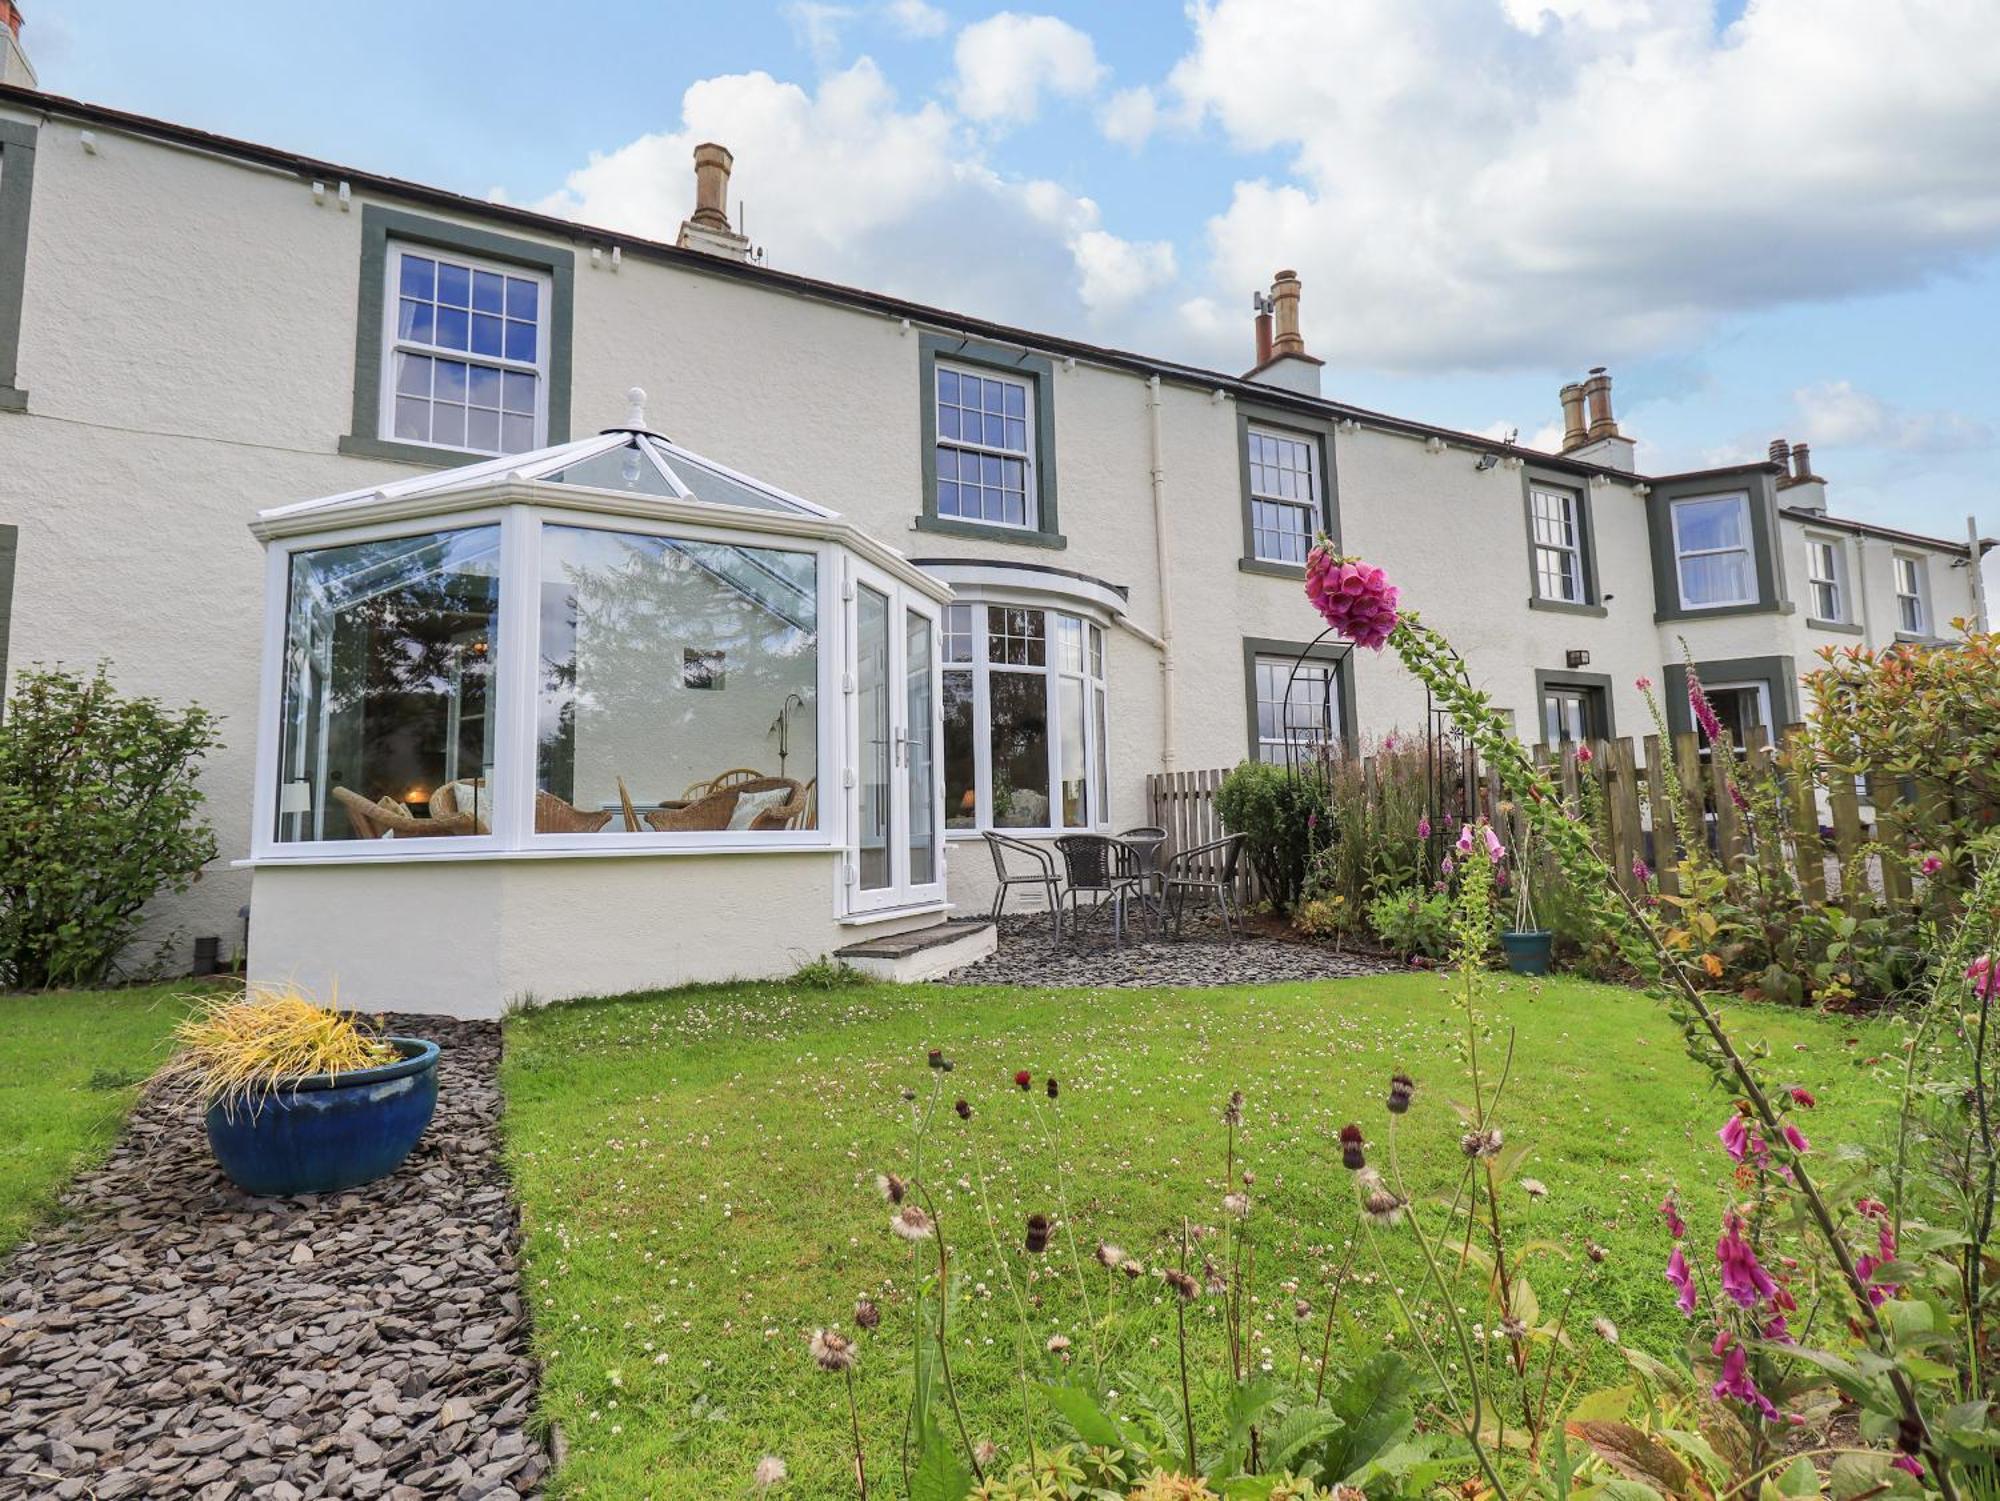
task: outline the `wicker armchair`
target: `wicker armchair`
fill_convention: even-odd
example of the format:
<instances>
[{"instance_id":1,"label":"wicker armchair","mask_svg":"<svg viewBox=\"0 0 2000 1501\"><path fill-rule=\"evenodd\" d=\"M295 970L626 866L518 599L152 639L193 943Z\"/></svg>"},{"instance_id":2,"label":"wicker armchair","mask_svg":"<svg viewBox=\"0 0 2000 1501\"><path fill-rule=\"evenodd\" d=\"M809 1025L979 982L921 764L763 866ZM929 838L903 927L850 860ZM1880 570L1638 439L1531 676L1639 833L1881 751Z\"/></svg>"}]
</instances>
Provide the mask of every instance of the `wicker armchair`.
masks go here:
<instances>
[{"instance_id":1,"label":"wicker armchair","mask_svg":"<svg viewBox=\"0 0 2000 1501\"><path fill-rule=\"evenodd\" d=\"M428 803L432 820L464 814L474 820L475 832L482 834L490 833L490 825L481 812L490 813L490 798L484 793L485 779L473 779L466 784L476 789L475 806L470 809L460 809L457 805L456 784L448 782L440 785L433 793Z\"/></svg>"},{"instance_id":2,"label":"wicker armchair","mask_svg":"<svg viewBox=\"0 0 2000 1501\"><path fill-rule=\"evenodd\" d=\"M765 780L764 773L756 769L740 767L725 771L712 778L690 784L682 794L683 800L695 801L710 793L723 791L733 787L740 787L748 782Z\"/></svg>"},{"instance_id":3,"label":"wicker armchair","mask_svg":"<svg viewBox=\"0 0 2000 1501\"><path fill-rule=\"evenodd\" d=\"M355 838L369 840L386 837L407 838L426 838L469 835L488 832L472 815L454 812L428 818L417 818L393 799L386 797L375 803L348 788L335 786L330 795L346 812Z\"/></svg>"},{"instance_id":4,"label":"wicker armchair","mask_svg":"<svg viewBox=\"0 0 2000 1501\"><path fill-rule=\"evenodd\" d=\"M747 826L754 831L780 830L807 811L809 804L806 789L793 779L758 776L696 798L682 807L644 813L644 821L654 830L668 832L727 830L740 795L782 789L788 793L785 799L760 812Z\"/></svg>"},{"instance_id":5,"label":"wicker armchair","mask_svg":"<svg viewBox=\"0 0 2000 1501\"><path fill-rule=\"evenodd\" d=\"M535 832L539 834L598 832L607 826L614 815L608 810L583 810L554 794L538 789L535 798Z\"/></svg>"}]
</instances>

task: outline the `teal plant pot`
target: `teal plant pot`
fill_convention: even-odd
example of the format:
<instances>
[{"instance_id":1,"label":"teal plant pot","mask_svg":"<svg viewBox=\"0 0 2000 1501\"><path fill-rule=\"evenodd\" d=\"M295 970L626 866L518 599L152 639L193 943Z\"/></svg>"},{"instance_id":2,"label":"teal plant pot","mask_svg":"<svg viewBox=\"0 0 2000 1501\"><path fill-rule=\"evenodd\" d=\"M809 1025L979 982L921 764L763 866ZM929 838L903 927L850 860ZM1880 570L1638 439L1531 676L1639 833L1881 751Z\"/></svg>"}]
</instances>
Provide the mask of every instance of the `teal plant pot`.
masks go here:
<instances>
[{"instance_id":1,"label":"teal plant pot","mask_svg":"<svg viewBox=\"0 0 2000 1501\"><path fill-rule=\"evenodd\" d=\"M1551 967L1553 947L1553 933L1549 930L1502 931L1500 938L1507 957L1510 970L1517 974L1536 976L1546 975Z\"/></svg>"},{"instance_id":2,"label":"teal plant pot","mask_svg":"<svg viewBox=\"0 0 2000 1501\"><path fill-rule=\"evenodd\" d=\"M397 1170L431 1122L436 1105L438 1045L411 1038L388 1038L403 1057L393 1064L334 1075L310 1075L284 1081L272 1095L253 1106L210 1106L206 1116L207 1135L215 1158L229 1178L249 1193L270 1196L331 1192L371 1182Z\"/></svg>"}]
</instances>

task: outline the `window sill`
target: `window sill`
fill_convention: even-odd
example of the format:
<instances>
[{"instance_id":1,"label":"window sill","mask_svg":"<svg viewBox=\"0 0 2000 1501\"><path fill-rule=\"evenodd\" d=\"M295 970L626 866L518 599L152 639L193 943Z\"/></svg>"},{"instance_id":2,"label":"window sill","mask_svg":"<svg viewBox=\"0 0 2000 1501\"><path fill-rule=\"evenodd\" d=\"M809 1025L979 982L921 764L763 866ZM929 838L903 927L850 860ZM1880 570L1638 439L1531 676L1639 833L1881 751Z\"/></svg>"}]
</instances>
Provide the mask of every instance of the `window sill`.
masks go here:
<instances>
[{"instance_id":1,"label":"window sill","mask_svg":"<svg viewBox=\"0 0 2000 1501\"><path fill-rule=\"evenodd\" d=\"M337 451L346 455L386 460L429 468L444 468L492 461L497 455L382 439L366 435L345 434L338 439Z\"/></svg>"},{"instance_id":2,"label":"window sill","mask_svg":"<svg viewBox=\"0 0 2000 1501\"><path fill-rule=\"evenodd\" d=\"M1779 605L1753 601L1745 603L1709 606L1674 606L1657 610L1655 616L1656 622L1694 620L1760 614L1780 614L1786 611Z\"/></svg>"},{"instance_id":3,"label":"window sill","mask_svg":"<svg viewBox=\"0 0 2000 1501\"><path fill-rule=\"evenodd\" d=\"M1927 633L1914 633L1899 629L1894 634L1894 640L1900 644L1939 645L1944 644L1943 638Z\"/></svg>"},{"instance_id":4,"label":"window sill","mask_svg":"<svg viewBox=\"0 0 2000 1501\"><path fill-rule=\"evenodd\" d=\"M1528 604L1529 609L1594 618L1604 618L1609 615L1606 606L1530 597Z\"/></svg>"},{"instance_id":5,"label":"window sill","mask_svg":"<svg viewBox=\"0 0 2000 1501\"><path fill-rule=\"evenodd\" d=\"M1864 634L1861 626L1851 622L1826 620L1809 617L1805 622L1808 628L1821 631L1858 635Z\"/></svg>"},{"instance_id":6,"label":"window sill","mask_svg":"<svg viewBox=\"0 0 2000 1501\"><path fill-rule=\"evenodd\" d=\"M906 918L955 910L951 902L939 900L906 906L849 913L836 919L839 926L846 927L865 927Z\"/></svg>"},{"instance_id":7,"label":"window sill","mask_svg":"<svg viewBox=\"0 0 2000 1501\"><path fill-rule=\"evenodd\" d=\"M946 828L945 835L947 842L967 843L982 839L985 833L990 831L1009 838L1018 838L1029 841L1050 841L1063 837L1082 835L1110 835L1112 826L1107 822L1088 827L1042 828L993 827L989 828Z\"/></svg>"},{"instance_id":8,"label":"window sill","mask_svg":"<svg viewBox=\"0 0 2000 1501\"><path fill-rule=\"evenodd\" d=\"M1067 548L1067 539L1058 533L968 521L925 514L916 517L911 526L914 530L1021 546L1057 550Z\"/></svg>"},{"instance_id":9,"label":"window sill","mask_svg":"<svg viewBox=\"0 0 2000 1501\"><path fill-rule=\"evenodd\" d=\"M28 405L28 394L27 390L0 383L0 411L26 412Z\"/></svg>"},{"instance_id":10,"label":"window sill","mask_svg":"<svg viewBox=\"0 0 2000 1501\"><path fill-rule=\"evenodd\" d=\"M1238 569L1246 574L1301 581L1307 576L1304 566L1255 558L1245 557L1238 560Z\"/></svg>"},{"instance_id":11,"label":"window sill","mask_svg":"<svg viewBox=\"0 0 2000 1501\"><path fill-rule=\"evenodd\" d=\"M615 848L587 849L568 847L540 849L501 849L456 850L445 848L404 849L391 853L371 849L300 853L267 853L230 861L231 868L261 870L294 867L428 863L481 863L511 861L588 860L755 854L796 854L833 857L845 851L832 844L754 843L739 840L726 843L673 845L649 844ZM404 845L431 842L411 840Z\"/></svg>"}]
</instances>

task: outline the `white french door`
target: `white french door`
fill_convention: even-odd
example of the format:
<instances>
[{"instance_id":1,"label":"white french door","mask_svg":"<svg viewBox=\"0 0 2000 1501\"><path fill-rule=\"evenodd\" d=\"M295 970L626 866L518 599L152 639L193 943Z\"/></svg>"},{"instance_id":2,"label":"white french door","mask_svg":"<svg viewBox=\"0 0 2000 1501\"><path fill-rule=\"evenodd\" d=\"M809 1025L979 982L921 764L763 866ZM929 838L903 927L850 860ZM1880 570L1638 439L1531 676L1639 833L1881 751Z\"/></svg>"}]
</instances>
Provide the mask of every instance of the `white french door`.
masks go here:
<instances>
[{"instance_id":1,"label":"white french door","mask_svg":"<svg viewBox=\"0 0 2000 1501\"><path fill-rule=\"evenodd\" d=\"M944 893L939 649L936 605L871 566L851 558L845 594L851 785L848 791L847 911L857 914L941 901Z\"/></svg>"}]
</instances>

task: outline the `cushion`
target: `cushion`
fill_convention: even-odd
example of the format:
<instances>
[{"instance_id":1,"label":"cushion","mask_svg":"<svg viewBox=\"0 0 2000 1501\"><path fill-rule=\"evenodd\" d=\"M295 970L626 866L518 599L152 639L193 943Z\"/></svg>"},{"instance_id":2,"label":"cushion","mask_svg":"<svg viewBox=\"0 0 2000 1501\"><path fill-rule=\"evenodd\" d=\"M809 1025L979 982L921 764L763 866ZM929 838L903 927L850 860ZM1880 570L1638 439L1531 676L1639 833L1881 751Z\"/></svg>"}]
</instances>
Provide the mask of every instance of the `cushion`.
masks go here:
<instances>
[{"instance_id":1,"label":"cushion","mask_svg":"<svg viewBox=\"0 0 2000 1501\"><path fill-rule=\"evenodd\" d=\"M790 787L779 787L766 790L739 794L726 827L730 830L748 830L757 817L783 805L790 796Z\"/></svg>"}]
</instances>

